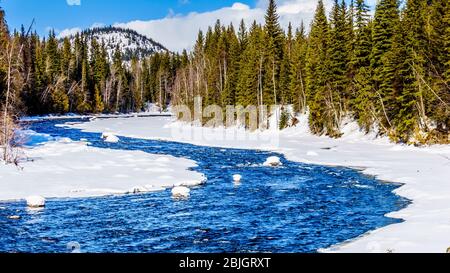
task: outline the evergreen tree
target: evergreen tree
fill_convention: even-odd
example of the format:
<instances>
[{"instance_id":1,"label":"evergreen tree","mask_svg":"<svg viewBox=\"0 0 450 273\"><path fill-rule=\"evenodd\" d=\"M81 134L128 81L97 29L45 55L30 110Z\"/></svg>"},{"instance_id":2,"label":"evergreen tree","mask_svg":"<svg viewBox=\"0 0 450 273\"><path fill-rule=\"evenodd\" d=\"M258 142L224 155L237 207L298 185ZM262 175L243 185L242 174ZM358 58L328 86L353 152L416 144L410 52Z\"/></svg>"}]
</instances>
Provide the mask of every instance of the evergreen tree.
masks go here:
<instances>
[{"instance_id":1,"label":"evergreen tree","mask_svg":"<svg viewBox=\"0 0 450 273\"><path fill-rule=\"evenodd\" d=\"M334 99L329 102L334 108L339 109L343 106L340 106L349 99L350 95L347 90L347 65L350 55L348 46L351 41L347 28L347 16L345 2L342 3L342 5L338 3L338 0L335 0L334 6L331 14L330 23L331 23L330 38L328 50L328 65L330 77L327 85L328 91Z\"/></svg>"},{"instance_id":2,"label":"evergreen tree","mask_svg":"<svg viewBox=\"0 0 450 273\"><path fill-rule=\"evenodd\" d=\"M325 12L325 8L322 0L319 0L318 4L312 24L309 39L306 62L307 86L307 98L310 103L309 105L310 115L310 124L311 130L315 133L320 134L327 131L332 135L335 126L333 121L329 120L330 116L329 114L331 106L330 102L331 98L328 87L329 71L327 66L329 49L329 27L327 18Z\"/></svg>"},{"instance_id":3,"label":"evergreen tree","mask_svg":"<svg viewBox=\"0 0 450 273\"><path fill-rule=\"evenodd\" d=\"M222 93L222 106L235 105L236 87L239 76L239 69L240 57L242 53L241 49L241 45L233 27L233 25L229 25L231 26L227 29L225 38L228 42L228 52L226 62L224 65L225 76L224 77L224 89Z\"/></svg>"},{"instance_id":4,"label":"evergreen tree","mask_svg":"<svg viewBox=\"0 0 450 273\"><path fill-rule=\"evenodd\" d=\"M58 45L58 41L53 30L51 31L50 31L48 39L46 45L46 72L49 85L50 84L52 84L56 82L60 73L60 61Z\"/></svg>"},{"instance_id":5,"label":"evergreen tree","mask_svg":"<svg viewBox=\"0 0 450 273\"><path fill-rule=\"evenodd\" d=\"M292 26L290 22L288 25L288 29L285 41L284 48L284 53L283 57L281 61L280 74L279 86L280 92L280 96L279 101L283 104L292 104L293 99L289 90L290 76L291 66L293 54L293 42L294 44Z\"/></svg>"},{"instance_id":6,"label":"evergreen tree","mask_svg":"<svg viewBox=\"0 0 450 273\"><path fill-rule=\"evenodd\" d=\"M306 86L305 79L306 81L306 57L308 45L306 37L304 24L302 20L301 27L297 31L295 39L292 50L292 55L290 69L291 67L290 76L289 75L290 81L289 88L294 109L297 112L305 111L307 107Z\"/></svg>"},{"instance_id":7,"label":"evergreen tree","mask_svg":"<svg viewBox=\"0 0 450 273\"><path fill-rule=\"evenodd\" d=\"M380 120L380 125L385 128L390 128L392 125L391 120L392 116L390 112L391 108L395 106L396 101L394 83L395 78L396 64L401 62L398 57L393 54L392 46L394 37L396 33L400 28L398 4L398 0L380 0L377 5L373 24L372 41L373 44L371 56L371 71L373 74L373 90L376 94L378 101L376 104L376 114Z\"/></svg>"},{"instance_id":8,"label":"evergreen tree","mask_svg":"<svg viewBox=\"0 0 450 273\"><path fill-rule=\"evenodd\" d=\"M100 91L100 89L98 85L95 88L93 104L93 112L96 113L102 113L104 109L104 105Z\"/></svg>"},{"instance_id":9,"label":"evergreen tree","mask_svg":"<svg viewBox=\"0 0 450 273\"><path fill-rule=\"evenodd\" d=\"M3 55L7 50L7 45L9 38L9 31L7 23L6 23L4 10L0 7L0 54ZM6 75L6 65L3 59L0 63L0 98L4 97L3 96L3 91L6 90L6 85L5 81Z\"/></svg>"},{"instance_id":10,"label":"evergreen tree","mask_svg":"<svg viewBox=\"0 0 450 273\"><path fill-rule=\"evenodd\" d=\"M350 64L351 89L352 99L350 102L351 108L354 112L354 116L358 121L359 125L365 129L368 133L375 121L374 118L374 101L378 101L378 98L373 90L371 79L371 61L370 57L372 50L372 23L370 22L369 9L364 0L356 0L355 11L355 35L354 48Z\"/></svg>"},{"instance_id":11,"label":"evergreen tree","mask_svg":"<svg viewBox=\"0 0 450 273\"><path fill-rule=\"evenodd\" d=\"M240 63L240 68L239 79L236 94L236 103L243 106L254 105L262 105L262 82L264 55L262 47L263 43L264 35L262 28L254 21L249 32L248 44L242 55Z\"/></svg>"},{"instance_id":12,"label":"evergreen tree","mask_svg":"<svg viewBox=\"0 0 450 273\"><path fill-rule=\"evenodd\" d=\"M428 93L425 89L427 82L425 73L428 50L428 44L426 34L426 16L427 6L426 2L418 0L407 0L405 14L401 25L403 26L404 38L398 41L397 47L404 47L402 52L404 55L404 62L397 71L403 75L397 75L397 79L402 78L402 87L397 97L398 103L397 115L394 120L398 137L403 141L408 141L414 129L418 126L419 116L422 122L419 124L423 130L427 130L426 117L425 101L428 101ZM397 57L401 56L401 52Z\"/></svg>"},{"instance_id":13,"label":"evergreen tree","mask_svg":"<svg viewBox=\"0 0 450 273\"><path fill-rule=\"evenodd\" d=\"M280 85L279 87L280 78L281 62L283 58L284 50L283 51L284 35L279 22L279 16L277 13L277 7L274 0L270 0L265 17L264 31L266 44L265 57L265 73L263 79L263 104L268 105L276 104L279 102L280 94Z\"/></svg>"}]
</instances>

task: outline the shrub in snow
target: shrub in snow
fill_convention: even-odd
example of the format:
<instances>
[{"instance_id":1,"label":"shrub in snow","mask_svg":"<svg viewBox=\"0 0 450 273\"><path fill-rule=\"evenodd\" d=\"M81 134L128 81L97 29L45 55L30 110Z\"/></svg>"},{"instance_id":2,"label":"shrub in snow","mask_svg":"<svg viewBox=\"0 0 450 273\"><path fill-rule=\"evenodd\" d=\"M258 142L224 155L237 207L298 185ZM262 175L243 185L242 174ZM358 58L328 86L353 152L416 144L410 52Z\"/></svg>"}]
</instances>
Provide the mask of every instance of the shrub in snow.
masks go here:
<instances>
[{"instance_id":1,"label":"shrub in snow","mask_svg":"<svg viewBox=\"0 0 450 273\"><path fill-rule=\"evenodd\" d=\"M172 190L172 196L176 198L186 198L190 196L190 189L186 187L178 186L179 187L174 187Z\"/></svg>"},{"instance_id":2,"label":"shrub in snow","mask_svg":"<svg viewBox=\"0 0 450 273\"><path fill-rule=\"evenodd\" d=\"M449 247L446 252L446 253L450 253L450 247Z\"/></svg>"},{"instance_id":3,"label":"shrub in snow","mask_svg":"<svg viewBox=\"0 0 450 273\"><path fill-rule=\"evenodd\" d=\"M102 135L102 139L106 142L112 143L116 143L120 141L118 137L111 133L103 133Z\"/></svg>"},{"instance_id":4,"label":"shrub in snow","mask_svg":"<svg viewBox=\"0 0 450 273\"><path fill-rule=\"evenodd\" d=\"M281 166L282 164L280 158L275 156L271 156L273 157L269 157L263 165L269 167L274 167Z\"/></svg>"},{"instance_id":5,"label":"shrub in snow","mask_svg":"<svg viewBox=\"0 0 450 273\"><path fill-rule=\"evenodd\" d=\"M31 208L40 208L45 207L45 203L46 201L44 197L38 196L31 196L27 198L26 197L27 206Z\"/></svg>"},{"instance_id":6,"label":"shrub in snow","mask_svg":"<svg viewBox=\"0 0 450 273\"><path fill-rule=\"evenodd\" d=\"M242 178L242 176L238 174L234 175L233 176L233 181L236 182L240 182Z\"/></svg>"}]
</instances>

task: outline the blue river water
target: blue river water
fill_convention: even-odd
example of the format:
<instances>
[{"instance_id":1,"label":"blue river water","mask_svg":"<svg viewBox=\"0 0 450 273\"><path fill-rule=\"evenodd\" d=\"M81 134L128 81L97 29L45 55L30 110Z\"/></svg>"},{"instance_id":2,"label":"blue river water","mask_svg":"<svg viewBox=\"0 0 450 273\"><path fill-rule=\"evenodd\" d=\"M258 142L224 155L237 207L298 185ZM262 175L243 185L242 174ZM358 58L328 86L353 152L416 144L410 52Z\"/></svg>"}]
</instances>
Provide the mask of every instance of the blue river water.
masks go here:
<instances>
[{"instance_id":1,"label":"blue river water","mask_svg":"<svg viewBox=\"0 0 450 273\"><path fill-rule=\"evenodd\" d=\"M127 150L138 150L155 154L164 154L188 158L196 161L199 165L194 170L206 174L207 184L194 188L189 199L180 201L172 200L170 191L133 195L111 196L99 198L65 199L49 199L45 209L38 211L27 210L24 202L0 202L0 252L64 253L68 251L67 244L75 241L81 246L81 252L98 253L210 253L234 252L310 253L359 236L371 230L399 222L401 220L384 217L387 213L405 208L410 202L391 192L401 185L382 182L351 169L309 165L287 161L282 155L262 151L212 148L179 143L137 139L121 137L121 142L116 144L104 143L98 133L86 133L79 130L56 127L55 125L66 122L84 122L80 119L59 121L43 121L28 123L29 129L55 137L67 137L73 140L87 139L94 147ZM261 167L267 157L276 155L282 158L283 167L277 168ZM244 177L240 185L233 184L231 176L238 173ZM44 138L32 140L34 144L48 140ZM19 220L7 219L11 215L21 216Z\"/></svg>"}]
</instances>

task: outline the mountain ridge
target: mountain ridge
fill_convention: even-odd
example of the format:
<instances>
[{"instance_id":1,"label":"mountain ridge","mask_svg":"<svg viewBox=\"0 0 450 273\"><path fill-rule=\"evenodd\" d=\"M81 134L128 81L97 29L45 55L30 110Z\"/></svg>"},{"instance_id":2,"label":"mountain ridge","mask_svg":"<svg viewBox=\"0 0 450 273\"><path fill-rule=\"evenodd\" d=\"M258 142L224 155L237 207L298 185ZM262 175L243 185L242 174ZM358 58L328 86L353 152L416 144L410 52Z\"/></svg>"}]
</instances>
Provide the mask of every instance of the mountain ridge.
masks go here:
<instances>
[{"instance_id":1,"label":"mountain ridge","mask_svg":"<svg viewBox=\"0 0 450 273\"><path fill-rule=\"evenodd\" d=\"M156 53L170 52L165 46L151 38L141 34L134 30L130 29L111 26L99 27L87 29L80 32L66 37L73 41L77 35L88 38L86 39L89 46L94 37L100 44L104 43L108 53L110 60L112 60L113 55L118 45L122 53L124 61L130 61L133 57L144 58L152 55Z\"/></svg>"}]
</instances>

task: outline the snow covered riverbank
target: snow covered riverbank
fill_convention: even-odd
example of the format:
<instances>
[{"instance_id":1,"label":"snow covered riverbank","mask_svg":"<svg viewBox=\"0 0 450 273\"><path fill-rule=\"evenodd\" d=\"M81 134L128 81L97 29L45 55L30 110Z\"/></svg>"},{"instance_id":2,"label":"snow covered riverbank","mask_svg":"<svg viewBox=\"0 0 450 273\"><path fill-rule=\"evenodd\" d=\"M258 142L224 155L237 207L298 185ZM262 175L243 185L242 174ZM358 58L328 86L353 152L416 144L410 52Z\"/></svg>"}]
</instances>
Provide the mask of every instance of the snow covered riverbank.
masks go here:
<instances>
[{"instance_id":1,"label":"snow covered riverbank","mask_svg":"<svg viewBox=\"0 0 450 273\"><path fill-rule=\"evenodd\" d=\"M303 118L297 128L288 129L280 133L268 131L261 133L249 133L239 129L216 129L193 127L173 122L173 118L165 117L100 119L87 123L69 125L90 132L111 132L119 136L176 141L208 146L250 149L265 149L284 153L289 160L307 163L351 167L361 169L365 174L377 176L381 180L403 183L403 187L399 188L396 193L414 201L409 207L399 212L392 213L387 216L404 219L403 223L389 226L370 233L358 239L323 251L350 252L444 252L450 245L450 146L446 145L418 148L390 143L387 139L379 138L359 132L354 123L349 123L344 129L344 137L340 139L333 139L311 135L306 125L307 119Z\"/></svg>"},{"instance_id":2,"label":"snow covered riverbank","mask_svg":"<svg viewBox=\"0 0 450 273\"><path fill-rule=\"evenodd\" d=\"M194 161L168 156L153 155L137 151L127 151L104 149L89 147L85 142L75 142L64 140L49 142L44 145L23 150L29 161L19 164L23 170L19 170L16 166L0 164L0 200L21 200L33 195L39 195L48 198L85 197L103 196L107 195L156 191L180 185L191 186L201 184L204 179L203 175L187 169L197 166Z\"/></svg>"}]
</instances>

